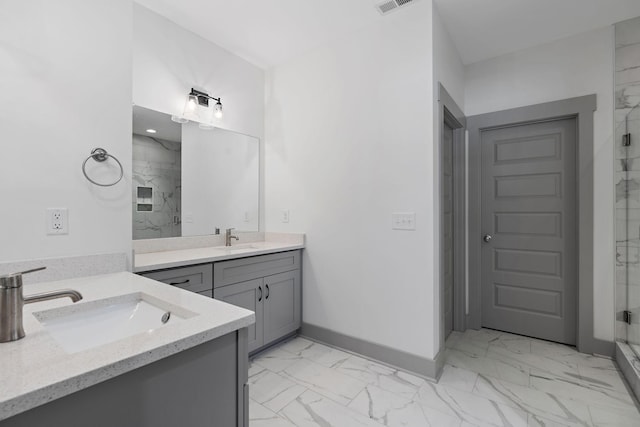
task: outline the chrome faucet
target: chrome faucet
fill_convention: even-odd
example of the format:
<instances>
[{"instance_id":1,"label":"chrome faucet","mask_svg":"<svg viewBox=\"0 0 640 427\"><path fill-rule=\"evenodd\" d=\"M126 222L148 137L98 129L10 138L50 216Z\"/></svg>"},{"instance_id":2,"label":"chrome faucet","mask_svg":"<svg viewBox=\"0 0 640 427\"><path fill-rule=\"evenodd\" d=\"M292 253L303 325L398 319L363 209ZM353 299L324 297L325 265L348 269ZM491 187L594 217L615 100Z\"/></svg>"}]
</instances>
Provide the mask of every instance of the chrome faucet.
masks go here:
<instances>
[{"instance_id":1,"label":"chrome faucet","mask_svg":"<svg viewBox=\"0 0 640 427\"><path fill-rule=\"evenodd\" d=\"M227 230L226 228L225 239L225 246L231 246L231 239L239 240L239 237L232 235L231 233L234 228L228 228Z\"/></svg>"},{"instance_id":2,"label":"chrome faucet","mask_svg":"<svg viewBox=\"0 0 640 427\"><path fill-rule=\"evenodd\" d=\"M82 295L77 291L66 289L36 294L25 297L23 295L23 288L22 275L42 270L47 267L38 268L8 275L0 276L0 343L15 341L24 337L25 333L23 327L23 308L24 304L49 300L58 298L69 297L74 303L82 299Z\"/></svg>"}]
</instances>

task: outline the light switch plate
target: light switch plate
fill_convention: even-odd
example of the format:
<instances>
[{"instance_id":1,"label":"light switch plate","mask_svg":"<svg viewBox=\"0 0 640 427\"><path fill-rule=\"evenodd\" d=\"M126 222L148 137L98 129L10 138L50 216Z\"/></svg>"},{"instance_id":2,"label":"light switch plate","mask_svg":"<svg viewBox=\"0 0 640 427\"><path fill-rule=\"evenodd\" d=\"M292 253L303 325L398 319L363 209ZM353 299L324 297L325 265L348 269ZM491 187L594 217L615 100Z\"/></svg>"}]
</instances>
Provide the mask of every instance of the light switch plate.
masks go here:
<instances>
[{"instance_id":1,"label":"light switch plate","mask_svg":"<svg viewBox=\"0 0 640 427\"><path fill-rule=\"evenodd\" d=\"M392 215L392 229L397 230L416 230L416 217L415 212L393 212Z\"/></svg>"},{"instance_id":2,"label":"light switch plate","mask_svg":"<svg viewBox=\"0 0 640 427\"><path fill-rule=\"evenodd\" d=\"M286 210L282 210L281 215L281 222L284 223L288 223L290 218L290 214L288 209L284 209Z\"/></svg>"}]
</instances>

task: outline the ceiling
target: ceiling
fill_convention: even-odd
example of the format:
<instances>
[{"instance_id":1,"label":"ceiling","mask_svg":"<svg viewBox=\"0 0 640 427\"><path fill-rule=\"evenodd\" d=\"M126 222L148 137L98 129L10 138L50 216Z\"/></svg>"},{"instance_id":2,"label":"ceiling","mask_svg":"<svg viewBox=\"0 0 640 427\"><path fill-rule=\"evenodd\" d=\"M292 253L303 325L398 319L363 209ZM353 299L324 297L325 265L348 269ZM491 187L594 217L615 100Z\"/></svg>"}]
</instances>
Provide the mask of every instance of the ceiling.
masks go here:
<instances>
[{"instance_id":1,"label":"ceiling","mask_svg":"<svg viewBox=\"0 0 640 427\"><path fill-rule=\"evenodd\" d=\"M620 21L640 16L640 0L434 0L441 16L454 41L464 63L468 64L542 44L610 25Z\"/></svg>"},{"instance_id":2,"label":"ceiling","mask_svg":"<svg viewBox=\"0 0 640 427\"><path fill-rule=\"evenodd\" d=\"M386 18L379 13L374 6L384 0L134 0L138 3L249 61L264 68L280 64L310 49ZM464 63L468 64L581 33L640 15L640 0L433 0L457 47ZM410 5L393 13L410 13Z\"/></svg>"},{"instance_id":3,"label":"ceiling","mask_svg":"<svg viewBox=\"0 0 640 427\"><path fill-rule=\"evenodd\" d=\"M282 63L303 52L384 18L375 8L376 0L135 0L135 1L189 30L260 67L266 68Z\"/></svg>"},{"instance_id":4,"label":"ceiling","mask_svg":"<svg viewBox=\"0 0 640 427\"><path fill-rule=\"evenodd\" d=\"M135 105L133 108L133 126L132 133L152 138L181 143L182 129L181 124L172 121L169 115ZM156 130L156 133L147 133L148 129Z\"/></svg>"}]
</instances>

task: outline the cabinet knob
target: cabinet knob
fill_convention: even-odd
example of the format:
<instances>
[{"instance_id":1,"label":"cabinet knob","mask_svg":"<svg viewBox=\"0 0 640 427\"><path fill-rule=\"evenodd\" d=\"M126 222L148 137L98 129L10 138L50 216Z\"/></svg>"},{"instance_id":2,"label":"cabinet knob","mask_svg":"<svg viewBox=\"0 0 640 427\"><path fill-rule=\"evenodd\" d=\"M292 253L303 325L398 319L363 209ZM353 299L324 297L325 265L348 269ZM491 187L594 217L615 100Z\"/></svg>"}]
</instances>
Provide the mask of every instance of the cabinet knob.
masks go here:
<instances>
[{"instance_id":1,"label":"cabinet knob","mask_svg":"<svg viewBox=\"0 0 640 427\"><path fill-rule=\"evenodd\" d=\"M490 234L486 234L483 238L484 242L488 243L492 240L492 236Z\"/></svg>"}]
</instances>

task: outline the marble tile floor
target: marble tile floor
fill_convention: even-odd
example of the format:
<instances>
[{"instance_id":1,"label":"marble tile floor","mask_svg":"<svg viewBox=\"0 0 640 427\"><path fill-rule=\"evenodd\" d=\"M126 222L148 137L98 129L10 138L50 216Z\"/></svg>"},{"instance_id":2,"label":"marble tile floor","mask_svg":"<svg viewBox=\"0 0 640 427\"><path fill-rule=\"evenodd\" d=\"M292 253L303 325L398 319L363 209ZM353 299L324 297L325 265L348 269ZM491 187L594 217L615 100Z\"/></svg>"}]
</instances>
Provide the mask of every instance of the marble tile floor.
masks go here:
<instances>
[{"instance_id":1,"label":"marble tile floor","mask_svg":"<svg viewBox=\"0 0 640 427\"><path fill-rule=\"evenodd\" d=\"M256 356L250 363L250 427L378 427L383 426L398 427L545 426L640 426L640 414L637 404L613 361L579 353L567 346L486 329L451 334L446 344L446 362L441 379L437 384L349 353L298 337Z\"/></svg>"}]
</instances>

